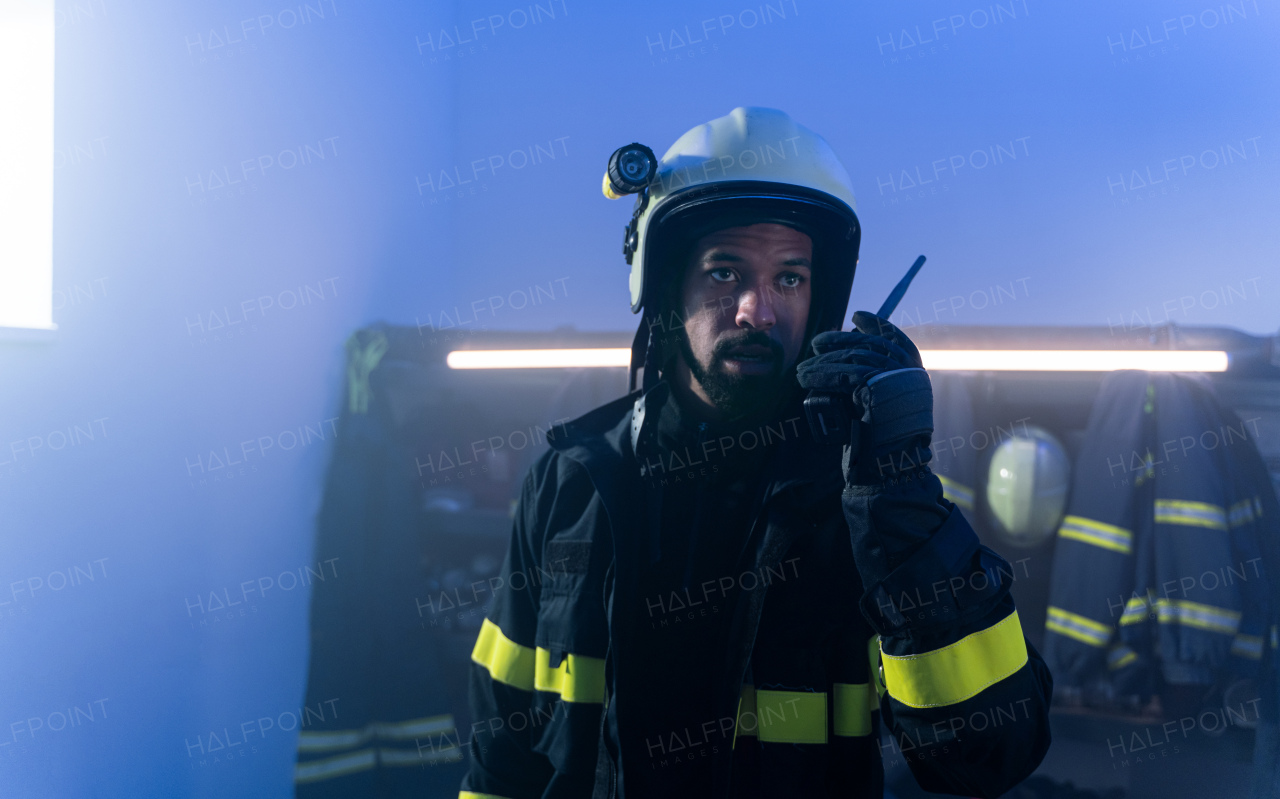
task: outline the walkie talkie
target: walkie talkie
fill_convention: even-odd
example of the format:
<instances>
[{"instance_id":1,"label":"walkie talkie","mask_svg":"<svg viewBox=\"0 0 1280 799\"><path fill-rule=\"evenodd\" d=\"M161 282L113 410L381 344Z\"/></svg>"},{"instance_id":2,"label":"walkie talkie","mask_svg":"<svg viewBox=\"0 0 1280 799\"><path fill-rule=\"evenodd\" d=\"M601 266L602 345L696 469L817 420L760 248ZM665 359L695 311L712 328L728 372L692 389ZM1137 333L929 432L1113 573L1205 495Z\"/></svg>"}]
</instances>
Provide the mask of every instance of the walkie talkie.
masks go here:
<instances>
[{"instance_id":1,"label":"walkie talkie","mask_svg":"<svg viewBox=\"0 0 1280 799\"><path fill-rule=\"evenodd\" d=\"M856 449L857 443L853 438L855 427L851 396L847 393L821 390L812 390L803 403L813 439L821 444L849 444ZM881 319L888 319L903 297L912 281L927 259L924 255L920 255L883 303L877 314Z\"/></svg>"}]
</instances>

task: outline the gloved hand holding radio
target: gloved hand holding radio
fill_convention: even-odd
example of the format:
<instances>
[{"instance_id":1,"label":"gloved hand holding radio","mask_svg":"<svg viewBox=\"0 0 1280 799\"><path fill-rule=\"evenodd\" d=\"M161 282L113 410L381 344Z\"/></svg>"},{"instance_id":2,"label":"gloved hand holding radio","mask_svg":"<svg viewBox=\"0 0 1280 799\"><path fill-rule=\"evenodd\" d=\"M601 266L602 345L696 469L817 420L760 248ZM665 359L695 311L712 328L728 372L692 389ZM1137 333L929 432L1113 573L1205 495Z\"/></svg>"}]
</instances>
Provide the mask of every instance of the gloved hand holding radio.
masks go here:
<instances>
[{"instance_id":1,"label":"gloved hand holding radio","mask_svg":"<svg viewBox=\"0 0 1280 799\"><path fill-rule=\"evenodd\" d=\"M1001 581L966 582L957 590L952 580L959 575L1008 567L999 556L982 546L960 511L944 499L941 483L928 469L933 422L932 388L917 348L901 330L880 316L860 311L852 317L856 331L821 333L813 339L814 356L797 367L799 384L814 393L828 392L819 405L832 416L832 428L848 431L844 452L845 487L841 501L859 574L867 591L862 600L863 613L882 636L897 634L910 627L920 632L931 629L946 631L982 618L1001 601L1008 587ZM907 611L897 600L927 586L932 598L928 614ZM849 421L839 419L839 403L843 403ZM821 440L822 428L814 433Z\"/></svg>"},{"instance_id":2,"label":"gloved hand holding radio","mask_svg":"<svg viewBox=\"0 0 1280 799\"><path fill-rule=\"evenodd\" d=\"M859 311L852 316L856 331L830 331L815 336L812 343L815 356L799 364L797 375L800 385L807 389L835 394L848 400L845 411L849 416L850 437L845 446L844 471L848 485L871 486L890 484L919 477L931 456L930 442L933 431L933 403L931 385L916 346L895 325L869 312Z\"/></svg>"},{"instance_id":3,"label":"gloved hand holding radio","mask_svg":"<svg viewBox=\"0 0 1280 799\"><path fill-rule=\"evenodd\" d=\"M882 634L892 627L882 613L892 614L883 596L900 594L877 586L914 585L924 576L927 584L952 576L946 569L909 563L916 554L931 561L936 559L924 551L953 513L942 497L942 486L927 468L933 425L932 387L916 347L896 326L874 314L859 311L853 318L856 331L821 333L812 340L815 355L798 366L799 385L815 393L828 393L818 397L825 414L817 426L833 428L847 436L843 460L846 485L841 499L859 574L870 593L864 601L872 612L873 624L883 620ZM956 568L963 568L969 551L978 544L961 517L961 552ZM956 615L949 615L944 621L954 623ZM814 432L822 440L823 428Z\"/></svg>"}]
</instances>

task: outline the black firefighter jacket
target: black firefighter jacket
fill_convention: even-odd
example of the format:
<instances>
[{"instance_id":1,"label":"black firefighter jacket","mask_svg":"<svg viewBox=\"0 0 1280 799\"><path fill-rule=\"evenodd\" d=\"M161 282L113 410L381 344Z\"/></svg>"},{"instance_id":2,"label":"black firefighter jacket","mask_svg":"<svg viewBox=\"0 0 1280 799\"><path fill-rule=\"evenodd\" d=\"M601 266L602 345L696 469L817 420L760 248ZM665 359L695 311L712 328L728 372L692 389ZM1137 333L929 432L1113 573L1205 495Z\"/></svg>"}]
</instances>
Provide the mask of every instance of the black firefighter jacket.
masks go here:
<instances>
[{"instance_id":1,"label":"black firefighter jacket","mask_svg":"<svg viewBox=\"0 0 1280 799\"><path fill-rule=\"evenodd\" d=\"M983 546L931 473L899 487L844 488L839 446L820 451L803 424L772 428L781 433L747 542L722 663L684 663L681 651L637 653L638 632L627 624L641 592L646 512L651 496L632 448L633 432L644 429L644 404L639 391L588 413L560 430L525 479L498 591L472 653L470 765L459 799L626 796L637 769L646 769L646 796L670 773L661 795L680 798L692 793L662 761L710 740L713 796L882 796L884 759L906 761L922 788L967 796L996 797L1033 772L1049 746L1047 714L1053 684L1043 661L1024 637L1008 591L1013 572L1004 560ZM713 670L711 697L718 720L678 732L643 758L629 739L665 697L645 690L655 661L680 674ZM905 524L933 532L927 543L867 592L853 558L849 535L888 535Z\"/></svg>"}]
</instances>

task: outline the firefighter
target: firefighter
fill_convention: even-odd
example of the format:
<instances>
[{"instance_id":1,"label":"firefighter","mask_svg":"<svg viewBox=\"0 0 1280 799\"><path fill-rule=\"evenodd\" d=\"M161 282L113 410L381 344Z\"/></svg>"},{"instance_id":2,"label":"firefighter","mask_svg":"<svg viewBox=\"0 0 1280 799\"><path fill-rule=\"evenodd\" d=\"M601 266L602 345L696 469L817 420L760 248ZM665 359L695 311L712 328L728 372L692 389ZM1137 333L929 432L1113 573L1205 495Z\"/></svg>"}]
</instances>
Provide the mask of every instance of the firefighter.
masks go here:
<instances>
[{"instance_id":1,"label":"firefighter","mask_svg":"<svg viewBox=\"0 0 1280 799\"><path fill-rule=\"evenodd\" d=\"M642 367L643 387L558 429L524 481L499 589L472 654L470 765L461 798L881 796L885 761L907 764L923 789L994 798L1031 774L1047 751L1050 674L1022 632L1009 590L1013 570L977 538L929 468L933 396L916 347L892 323L864 311L854 315L855 331L841 332L861 239L848 175L826 141L777 110L740 108L685 133L659 161L638 145L614 155L605 181L607 195L639 194L623 247L631 266L631 310L643 313L633 352L632 384ZM811 429L803 406L807 389L845 397L848 434L833 442Z\"/></svg>"}]
</instances>

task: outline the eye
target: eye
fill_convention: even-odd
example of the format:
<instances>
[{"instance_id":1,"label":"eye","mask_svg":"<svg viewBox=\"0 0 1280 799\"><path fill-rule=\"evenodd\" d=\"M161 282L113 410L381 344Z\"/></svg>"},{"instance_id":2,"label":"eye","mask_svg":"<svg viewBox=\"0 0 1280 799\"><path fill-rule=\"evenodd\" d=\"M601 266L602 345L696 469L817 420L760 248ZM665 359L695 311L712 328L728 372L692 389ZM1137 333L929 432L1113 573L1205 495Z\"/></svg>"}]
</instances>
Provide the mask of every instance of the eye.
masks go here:
<instances>
[{"instance_id":1,"label":"eye","mask_svg":"<svg viewBox=\"0 0 1280 799\"><path fill-rule=\"evenodd\" d=\"M725 267L719 267L708 271L708 273L715 282L728 282L734 279L735 275L732 269Z\"/></svg>"},{"instance_id":2,"label":"eye","mask_svg":"<svg viewBox=\"0 0 1280 799\"><path fill-rule=\"evenodd\" d=\"M797 288L803 283L804 279L801 275L794 273L784 273L779 279L783 287L791 289Z\"/></svg>"}]
</instances>

